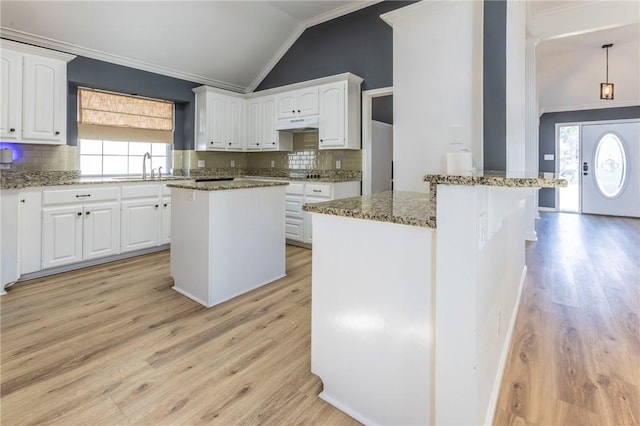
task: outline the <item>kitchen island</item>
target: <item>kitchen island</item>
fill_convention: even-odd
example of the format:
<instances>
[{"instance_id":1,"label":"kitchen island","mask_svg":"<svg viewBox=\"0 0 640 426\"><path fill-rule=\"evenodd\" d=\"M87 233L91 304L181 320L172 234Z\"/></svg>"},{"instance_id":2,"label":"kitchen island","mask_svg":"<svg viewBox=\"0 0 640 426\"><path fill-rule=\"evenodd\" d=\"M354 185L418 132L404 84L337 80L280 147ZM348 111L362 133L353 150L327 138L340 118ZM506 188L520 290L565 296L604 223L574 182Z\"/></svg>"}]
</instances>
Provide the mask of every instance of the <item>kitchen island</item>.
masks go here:
<instances>
[{"instance_id":1,"label":"kitchen island","mask_svg":"<svg viewBox=\"0 0 640 426\"><path fill-rule=\"evenodd\" d=\"M430 193L389 192L304 206L305 210L313 214L312 325L311 370L322 379L324 387L320 397L365 424L487 424L491 423L521 291L525 278L525 200L535 188L559 184L556 180L512 178L488 174L473 177L429 175L424 178L430 183Z\"/></svg>"},{"instance_id":2,"label":"kitchen island","mask_svg":"<svg viewBox=\"0 0 640 426\"><path fill-rule=\"evenodd\" d=\"M180 181L170 184L172 200L170 272L174 280L174 289L208 308L285 276L285 196L286 182L274 182L242 180L210 182Z\"/></svg>"}]
</instances>

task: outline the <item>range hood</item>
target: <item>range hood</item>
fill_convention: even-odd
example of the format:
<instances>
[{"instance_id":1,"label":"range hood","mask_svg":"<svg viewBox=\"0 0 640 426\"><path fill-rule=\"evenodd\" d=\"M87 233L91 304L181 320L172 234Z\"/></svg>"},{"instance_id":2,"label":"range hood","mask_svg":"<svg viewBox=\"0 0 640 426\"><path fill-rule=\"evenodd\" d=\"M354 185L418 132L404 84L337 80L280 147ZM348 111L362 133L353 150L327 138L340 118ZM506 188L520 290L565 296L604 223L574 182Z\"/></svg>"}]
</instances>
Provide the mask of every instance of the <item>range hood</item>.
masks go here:
<instances>
[{"instance_id":1,"label":"range hood","mask_svg":"<svg viewBox=\"0 0 640 426\"><path fill-rule=\"evenodd\" d=\"M308 116L306 117L279 119L276 124L276 130L280 131L284 131L293 133L317 131L319 123L319 116Z\"/></svg>"}]
</instances>

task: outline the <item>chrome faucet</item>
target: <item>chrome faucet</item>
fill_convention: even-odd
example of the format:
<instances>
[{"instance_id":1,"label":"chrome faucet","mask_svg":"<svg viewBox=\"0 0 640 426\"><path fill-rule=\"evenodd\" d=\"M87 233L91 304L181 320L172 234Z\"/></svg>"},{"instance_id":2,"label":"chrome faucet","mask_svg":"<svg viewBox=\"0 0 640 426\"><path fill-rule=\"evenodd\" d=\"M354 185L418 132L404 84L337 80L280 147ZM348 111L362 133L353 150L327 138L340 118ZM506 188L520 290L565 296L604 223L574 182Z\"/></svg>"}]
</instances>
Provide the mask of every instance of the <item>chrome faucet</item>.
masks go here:
<instances>
[{"instance_id":1,"label":"chrome faucet","mask_svg":"<svg viewBox=\"0 0 640 426\"><path fill-rule=\"evenodd\" d=\"M158 169L158 179L161 180L162 178L162 166L159 166Z\"/></svg>"},{"instance_id":2,"label":"chrome faucet","mask_svg":"<svg viewBox=\"0 0 640 426\"><path fill-rule=\"evenodd\" d=\"M143 163L142 168L143 166L142 175L142 179L145 180L147 175L146 164L147 157L151 162L151 157L149 152L145 152L144 156L143 157Z\"/></svg>"}]
</instances>

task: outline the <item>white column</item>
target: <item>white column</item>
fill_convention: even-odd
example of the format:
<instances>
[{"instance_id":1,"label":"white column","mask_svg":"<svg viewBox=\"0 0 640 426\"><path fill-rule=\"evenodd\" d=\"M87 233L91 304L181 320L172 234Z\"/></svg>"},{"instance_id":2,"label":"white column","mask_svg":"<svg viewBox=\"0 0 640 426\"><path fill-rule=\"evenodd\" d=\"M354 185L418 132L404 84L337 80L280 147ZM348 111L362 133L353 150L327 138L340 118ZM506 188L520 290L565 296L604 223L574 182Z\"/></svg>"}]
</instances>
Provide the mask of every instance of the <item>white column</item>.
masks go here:
<instances>
[{"instance_id":1,"label":"white column","mask_svg":"<svg viewBox=\"0 0 640 426\"><path fill-rule=\"evenodd\" d=\"M529 174L537 175L539 170L539 163L538 159L539 151L539 122L538 91L536 81L536 47L539 41L537 38L530 38L526 40L525 57L525 171ZM535 219L539 218L538 207L538 189L531 189L531 196L526 199L526 229L525 234L527 240L536 241L537 237L535 226Z\"/></svg>"}]
</instances>

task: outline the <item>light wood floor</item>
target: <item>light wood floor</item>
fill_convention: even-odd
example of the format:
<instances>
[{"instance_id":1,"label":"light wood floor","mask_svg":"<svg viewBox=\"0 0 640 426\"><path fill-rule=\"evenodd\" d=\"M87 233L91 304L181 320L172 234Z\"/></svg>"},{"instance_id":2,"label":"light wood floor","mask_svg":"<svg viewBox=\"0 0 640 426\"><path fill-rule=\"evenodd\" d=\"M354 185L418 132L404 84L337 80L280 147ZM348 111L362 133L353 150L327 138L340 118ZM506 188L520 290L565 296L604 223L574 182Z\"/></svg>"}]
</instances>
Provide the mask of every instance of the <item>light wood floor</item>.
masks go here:
<instances>
[{"instance_id":1,"label":"light wood floor","mask_svg":"<svg viewBox=\"0 0 640 426\"><path fill-rule=\"evenodd\" d=\"M505 372L495 421L495 425L640 425L640 220L587 215L549 213L543 215L538 224L539 241L527 246L528 275L513 336L510 356Z\"/></svg>"},{"instance_id":2,"label":"light wood floor","mask_svg":"<svg viewBox=\"0 0 640 426\"><path fill-rule=\"evenodd\" d=\"M18 284L0 299L1 319L1 394L0 421L1 425L48 424L72 425L183 424L255 425L312 424L350 425L358 423L318 398L322 383L310 370L310 290L311 258L309 250L287 246L287 277L214 308L206 309L171 289L168 251Z\"/></svg>"},{"instance_id":3,"label":"light wood floor","mask_svg":"<svg viewBox=\"0 0 640 426\"><path fill-rule=\"evenodd\" d=\"M323 384L310 373L310 292L311 252L302 248L287 247L287 277L215 308L206 309L170 289L168 251L19 284L0 299L1 326L0 383L0 421L1 425L48 424L72 425L179 424L218 424L223 425L284 424L347 425L358 423L317 398ZM527 245L529 272L495 420L497 425L588 425L639 424L640 352L639 318L640 294L640 220L571 215L545 214L539 222L539 242Z\"/></svg>"}]
</instances>

